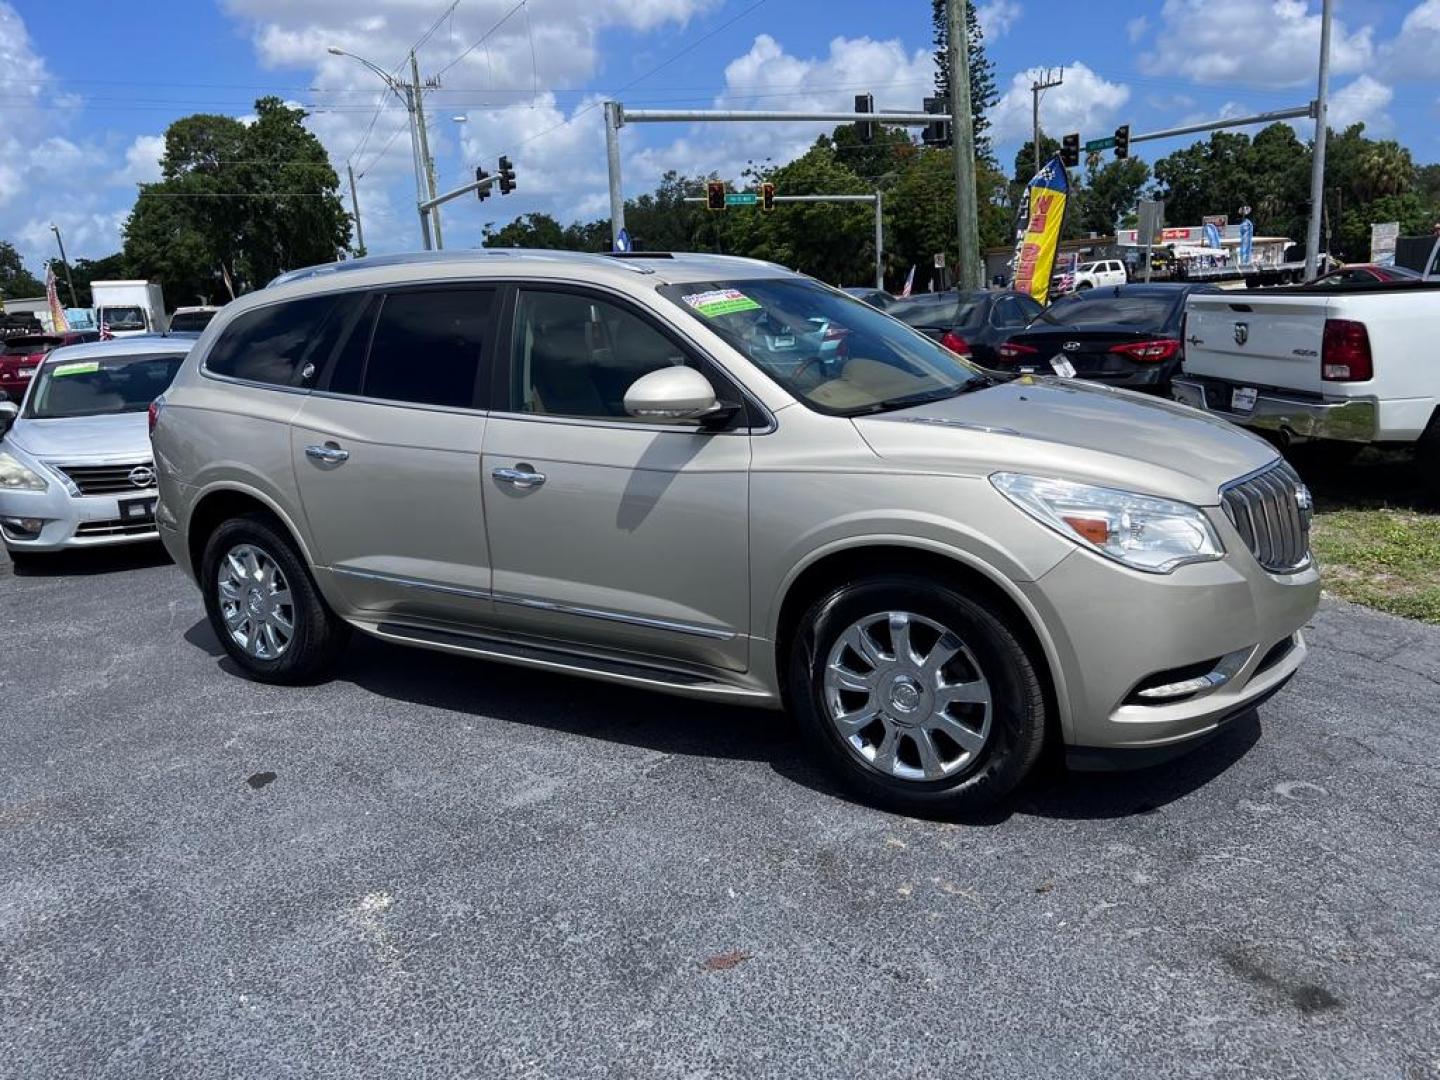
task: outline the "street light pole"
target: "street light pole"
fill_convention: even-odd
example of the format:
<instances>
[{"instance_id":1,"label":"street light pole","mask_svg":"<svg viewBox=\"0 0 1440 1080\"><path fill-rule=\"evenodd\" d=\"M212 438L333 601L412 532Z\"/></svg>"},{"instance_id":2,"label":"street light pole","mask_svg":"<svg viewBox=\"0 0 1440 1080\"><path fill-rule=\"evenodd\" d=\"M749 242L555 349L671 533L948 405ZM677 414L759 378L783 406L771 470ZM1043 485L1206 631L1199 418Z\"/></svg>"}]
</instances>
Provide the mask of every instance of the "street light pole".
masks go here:
<instances>
[{"instance_id":1,"label":"street light pole","mask_svg":"<svg viewBox=\"0 0 1440 1080\"><path fill-rule=\"evenodd\" d=\"M423 104L423 89L419 78L418 65L413 49L409 57L415 106L415 124L418 135L419 150L426 179L426 199L433 200L436 194L436 186L434 164L429 151L427 130ZM434 241L436 249L443 249L443 242L439 207L435 204L430 212Z\"/></svg>"},{"instance_id":2,"label":"street light pole","mask_svg":"<svg viewBox=\"0 0 1440 1080\"><path fill-rule=\"evenodd\" d=\"M418 87L398 80L370 60L332 45L326 49L330 54L355 59L378 76L389 90L399 99L406 110L409 125L412 154L412 165L415 174L417 205L426 201L429 189L424 177L416 125L416 104L418 97ZM421 211L420 218L422 241L425 250L431 250L429 216Z\"/></svg>"},{"instance_id":3,"label":"street light pole","mask_svg":"<svg viewBox=\"0 0 1440 1080\"><path fill-rule=\"evenodd\" d=\"M355 176L352 165L347 165L353 213L356 229L356 250L362 254L366 251L364 242Z\"/></svg>"},{"instance_id":4,"label":"street light pole","mask_svg":"<svg viewBox=\"0 0 1440 1080\"><path fill-rule=\"evenodd\" d=\"M1304 276L1307 281L1315 279L1318 265L1321 217L1323 211L1325 159L1328 121L1327 109L1332 13L1332 0L1322 0L1321 35L1317 95L1315 105L1315 131L1312 158L1311 193L1311 210L1307 230L1305 266Z\"/></svg>"},{"instance_id":5,"label":"street light pole","mask_svg":"<svg viewBox=\"0 0 1440 1080\"><path fill-rule=\"evenodd\" d=\"M55 235L65 276L73 307L78 308L78 302L63 244L63 240L58 226L52 223L51 228Z\"/></svg>"}]
</instances>

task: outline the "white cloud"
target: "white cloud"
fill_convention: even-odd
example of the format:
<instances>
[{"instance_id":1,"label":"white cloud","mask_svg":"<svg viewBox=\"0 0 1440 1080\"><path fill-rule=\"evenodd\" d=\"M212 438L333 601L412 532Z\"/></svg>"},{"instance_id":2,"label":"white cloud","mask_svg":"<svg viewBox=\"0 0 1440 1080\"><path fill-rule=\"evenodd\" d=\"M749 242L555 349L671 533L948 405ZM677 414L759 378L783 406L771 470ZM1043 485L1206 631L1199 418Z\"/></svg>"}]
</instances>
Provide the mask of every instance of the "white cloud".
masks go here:
<instances>
[{"instance_id":1,"label":"white cloud","mask_svg":"<svg viewBox=\"0 0 1440 1080\"><path fill-rule=\"evenodd\" d=\"M1393 120L1385 111L1394 97L1394 89L1365 74L1331 93L1328 102L1328 127L1338 132L1357 122L1364 122L1368 135L1384 137L1394 129Z\"/></svg>"},{"instance_id":2,"label":"white cloud","mask_svg":"<svg viewBox=\"0 0 1440 1080\"><path fill-rule=\"evenodd\" d=\"M1406 14L1398 36L1381 50L1384 71L1396 78L1413 78L1432 81L1440 79L1440 0L1422 0Z\"/></svg>"},{"instance_id":3,"label":"white cloud","mask_svg":"<svg viewBox=\"0 0 1440 1080\"><path fill-rule=\"evenodd\" d=\"M1318 62L1321 15L1307 0L1164 0L1154 46L1141 54L1141 69L1150 76L1183 76L1202 83L1240 82L1275 87L1300 86L1314 81ZM1337 18L1332 24L1331 69L1335 75L1355 74L1371 67L1376 53L1370 26L1352 32Z\"/></svg>"},{"instance_id":4,"label":"white cloud","mask_svg":"<svg viewBox=\"0 0 1440 1080\"><path fill-rule=\"evenodd\" d=\"M1149 27L1149 21L1146 16L1142 15L1128 21L1126 25L1128 38L1131 44L1137 44L1145 35Z\"/></svg>"},{"instance_id":5,"label":"white cloud","mask_svg":"<svg viewBox=\"0 0 1440 1080\"><path fill-rule=\"evenodd\" d=\"M165 150L165 139L163 135L142 135L135 138L125 152L125 166L112 173L109 182L114 185L129 186L160 181L162 175L160 162Z\"/></svg>"},{"instance_id":6,"label":"white cloud","mask_svg":"<svg viewBox=\"0 0 1440 1080\"><path fill-rule=\"evenodd\" d=\"M1042 92L1041 121L1043 131L1056 139L1065 133L1079 131L1083 136L1101 132L1107 134L1120 108L1130 100L1131 92L1127 86L1104 79L1083 63L1077 61L1065 66L1063 85ZM997 145L1028 141L1032 136L1032 84L1045 70L1035 68L1015 74L1010 84L989 114L992 138Z\"/></svg>"},{"instance_id":7,"label":"white cloud","mask_svg":"<svg viewBox=\"0 0 1440 1080\"><path fill-rule=\"evenodd\" d=\"M985 41L993 41L1009 32L1022 16L1023 12L1022 5L1014 0L991 0L991 2L979 4L976 8L977 16Z\"/></svg>"}]
</instances>

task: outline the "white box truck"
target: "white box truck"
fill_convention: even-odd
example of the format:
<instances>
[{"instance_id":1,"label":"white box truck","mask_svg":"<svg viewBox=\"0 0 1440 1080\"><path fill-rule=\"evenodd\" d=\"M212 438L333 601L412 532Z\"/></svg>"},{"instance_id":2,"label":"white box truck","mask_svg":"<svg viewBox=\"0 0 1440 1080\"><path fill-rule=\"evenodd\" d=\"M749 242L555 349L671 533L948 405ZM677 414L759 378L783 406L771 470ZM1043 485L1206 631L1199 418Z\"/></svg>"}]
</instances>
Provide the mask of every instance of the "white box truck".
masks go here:
<instances>
[{"instance_id":1,"label":"white box truck","mask_svg":"<svg viewBox=\"0 0 1440 1080\"><path fill-rule=\"evenodd\" d=\"M115 337L166 332L168 324L161 286L144 280L92 281L91 287L97 327Z\"/></svg>"}]
</instances>

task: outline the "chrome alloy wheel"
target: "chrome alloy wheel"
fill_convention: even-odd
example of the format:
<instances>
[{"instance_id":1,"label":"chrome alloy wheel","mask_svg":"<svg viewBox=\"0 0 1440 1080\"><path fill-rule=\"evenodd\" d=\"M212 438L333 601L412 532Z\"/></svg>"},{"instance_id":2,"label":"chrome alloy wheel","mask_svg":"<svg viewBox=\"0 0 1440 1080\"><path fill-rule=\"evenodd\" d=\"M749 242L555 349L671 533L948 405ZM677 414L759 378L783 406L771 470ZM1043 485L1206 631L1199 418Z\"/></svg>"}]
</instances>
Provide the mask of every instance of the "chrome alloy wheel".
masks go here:
<instances>
[{"instance_id":1,"label":"chrome alloy wheel","mask_svg":"<svg viewBox=\"0 0 1440 1080\"><path fill-rule=\"evenodd\" d=\"M262 548L246 543L231 548L220 561L217 573L217 589L221 614L233 641L249 656L263 660L275 660L285 653L294 635L294 606L288 583L276 562Z\"/></svg>"},{"instance_id":2,"label":"chrome alloy wheel","mask_svg":"<svg viewBox=\"0 0 1440 1080\"><path fill-rule=\"evenodd\" d=\"M866 764L889 777L914 781L938 780L954 774L972 762L985 745L991 731L993 711L990 688L973 654L954 632L936 622L911 612L874 613L855 622L838 637L827 659L823 684L827 716L851 751Z\"/></svg>"}]
</instances>

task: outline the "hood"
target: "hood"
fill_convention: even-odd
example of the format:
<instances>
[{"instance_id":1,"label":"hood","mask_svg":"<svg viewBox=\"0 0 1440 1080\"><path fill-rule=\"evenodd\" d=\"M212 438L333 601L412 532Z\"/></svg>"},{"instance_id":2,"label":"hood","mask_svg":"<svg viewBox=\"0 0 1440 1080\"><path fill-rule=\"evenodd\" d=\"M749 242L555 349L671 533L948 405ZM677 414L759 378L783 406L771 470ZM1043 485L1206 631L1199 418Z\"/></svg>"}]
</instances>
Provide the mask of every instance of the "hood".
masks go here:
<instances>
[{"instance_id":1,"label":"hood","mask_svg":"<svg viewBox=\"0 0 1440 1080\"><path fill-rule=\"evenodd\" d=\"M1131 490L1201 505L1217 505L1220 485L1274 462L1278 452L1262 439L1217 418L1179 404L1073 380L1025 377L941 401L854 421L862 436L881 458L983 476L998 470L1030 473Z\"/></svg>"},{"instance_id":2,"label":"hood","mask_svg":"<svg viewBox=\"0 0 1440 1080\"><path fill-rule=\"evenodd\" d=\"M6 436L6 440L32 456L45 460L83 461L89 458L121 458L137 461L151 459L146 412L52 419L19 419Z\"/></svg>"}]
</instances>

